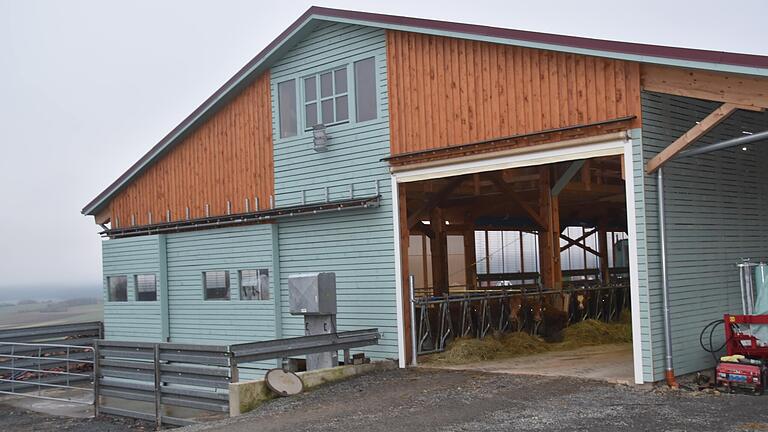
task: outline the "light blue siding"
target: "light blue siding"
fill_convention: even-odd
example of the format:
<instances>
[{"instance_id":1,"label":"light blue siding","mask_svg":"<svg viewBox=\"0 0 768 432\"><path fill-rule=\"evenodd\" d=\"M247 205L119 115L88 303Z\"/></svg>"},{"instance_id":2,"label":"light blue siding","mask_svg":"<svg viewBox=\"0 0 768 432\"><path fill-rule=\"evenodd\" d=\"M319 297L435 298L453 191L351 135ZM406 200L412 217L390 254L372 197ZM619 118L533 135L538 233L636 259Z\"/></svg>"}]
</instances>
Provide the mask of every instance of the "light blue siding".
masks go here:
<instances>
[{"instance_id":1,"label":"light blue siding","mask_svg":"<svg viewBox=\"0 0 768 432\"><path fill-rule=\"evenodd\" d=\"M268 224L171 234L167 236L167 251L170 342L222 345L275 339L275 312L272 255L272 225ZM267 269L270 275L270 300L240 300L238 270L248 270ZM203 300L203 271L229 271L230 295L229 300ZM261 370L249 370L249 368L265 369L275 367L275 361L265 361L241 366L240 376L244 379L254 379L261 376Z\"/></svg>"},{"instance_id":2,"label":"light blue siding","mask_svg":"<svg viewBox=\"0 0 768 432\"><path fill-rule=\"evenodd\" d=\"M302 318L289 315L287 307L287 279L290 274L318 271L336 271L338 294L338 326L340 330L378 327L384 336L380 346L362 350L376 358L397 357L394 239L390 179L387 164L380 160L389 155L389 120L386 75L386 48L384 31L380 29L335 23L321 25L274 64L271 72L273 100L276 105L276 87L278 82L329 69L375 55L378 86L379 117L367 122L328 127L328 152L318 153L313 150L311 136L308 132L289 139L276 139L274 150L276 203L281 206L300 203L304 194L306 202L325 200L325 187L329 187L330 199L348 198L352 184L354 196L371 196L378 190L382 196L381 207L281 219L278 223L283 321L283 332L286 337L303 335ZM274 119L274 136L278 136L277 105L273 107ZM349 111L354 121L354 108Z\"/></svg>"},{"instance_id":3,"label":"light blue siding","mask_svg":"<svg viewBox=\"0 0 768 432\"><path fill-rule=\"evenodd\" d=\"M102 242L104 286L104 316L105 338L115 340L142 341L160 341L162 336L161 323L160 302L136 301L134 275L139 274L156 274L159 278L159 235L123 239L107 240ZM109 302L107 295L107 277L122 275L127 276L128 286L128 302Z\"/></svg>"},{"instance_id":4,"label":"light blue siding","mask_svg":"<svg viewBox=\"0 0 768 432\"><path fill-rule=\"evenodd\" d=\"M637 291L639 297L640 335L642 353L643 381L653 381L652 367L653 363L653 352L651 338L651 324L649 308L647 237L645 191L644 161L642 151L642 133L640 129L635 129L629 132L632 138L632 151L634 191L634 198L636 215L635 220L637 253L638 257L637 267L638 285L631 288Z\"/></svg>"},{"instance_id":5,"label":"light blue siding","mask_svg":"<svg viewBox=\"0 0 768 432\"><path fill-rule=\"evenodd\" d=\"M704 325L728 312L737 312L741 309L737 269L735 265L741 257L768 257L768 232L764 229L768 218L768 173L765 169L768 157L765 146L756 145L745 152L738 148L671 162L665 166L665 202L667 209L668 260L673 348L676 374L684 374L712 366L711 356L699 347L699 334ZM649 302L651 347L644 346L644 363L648 355L651 361L644 364L646 379L659 380L663 378L664 357L656 177L645 175L643 168L647 161L715 109L719 103L644 92L642 142L635 145L635 153L642 151L642 164L635 164L636 197L638 231L645 230L645 252L647 263L645 276ZM741 136L743 130L755 132L768 129L768 115L761 113L739 111L701 140L696 146ZM718 343L723 340L718 333Z\"/></svg>"},{"instance_id":6,"label":"light blue siding","mask_svg":"<svg viewBox=\"0 0 768 432\"><path fill-rule=\"evenodd\" d=\"M167 236L167 249L170 337L172 342L215 344L227 344L271 339L275 338L274 319L274 295L268 300L240 300L238 270L267 269L272 276L272 260L271 225L254 225L244 227L208 230L174 234ZM229 271L230 295L229 300L203 300L203 271ZM270 285L270 293L275 291Z\"/></svg>"}]
</instances>

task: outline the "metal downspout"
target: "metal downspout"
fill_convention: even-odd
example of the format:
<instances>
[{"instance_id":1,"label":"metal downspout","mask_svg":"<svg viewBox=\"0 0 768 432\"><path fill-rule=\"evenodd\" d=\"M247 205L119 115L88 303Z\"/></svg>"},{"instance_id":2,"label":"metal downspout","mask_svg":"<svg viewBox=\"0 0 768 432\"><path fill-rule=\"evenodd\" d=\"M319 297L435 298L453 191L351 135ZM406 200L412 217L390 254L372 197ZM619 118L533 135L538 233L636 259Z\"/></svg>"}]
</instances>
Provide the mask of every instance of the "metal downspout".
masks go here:
<instances>
[{"instance_id":1,"label":"metal downspout","mask_svg":"<svg viewBox=\"0 0 768 432\"><path fill-rule=\"evenodd\" d=\"M677 387L673 364L672 339L670 317L669 296L666 249L667 251L666 237L664 195L663 168L659 168L657 172L658 215L660 243L660 249L662 281L663 315L663 319L665 350L665 376L667 384L671 387Z\"/></svg>"}]
</instances>

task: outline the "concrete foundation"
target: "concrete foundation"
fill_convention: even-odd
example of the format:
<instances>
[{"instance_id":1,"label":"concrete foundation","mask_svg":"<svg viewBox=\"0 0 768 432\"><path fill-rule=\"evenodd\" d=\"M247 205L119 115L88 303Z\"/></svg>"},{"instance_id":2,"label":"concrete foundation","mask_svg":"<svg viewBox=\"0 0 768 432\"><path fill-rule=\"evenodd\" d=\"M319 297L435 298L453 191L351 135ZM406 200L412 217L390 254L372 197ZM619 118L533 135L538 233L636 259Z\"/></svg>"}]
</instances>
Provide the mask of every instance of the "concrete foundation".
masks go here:
<instances>
[{"instance_id":1,"label":"concrete foundation","mask_svg":"<svg viewBox=\"0 0 768 432\"><path fill-rule=\"evenodd\" d=\"M397 368L397 364L390 361L383 361L366 364L342 366L297 373L304 383L304 389L310 389L326 383L342 380L354 376L372 372L393 369ZM229 396L230 416L234 417L252 410L268 400L277 397L267 386L264 380L255 380L229 384Z\"/></svg>"}]
</instances>

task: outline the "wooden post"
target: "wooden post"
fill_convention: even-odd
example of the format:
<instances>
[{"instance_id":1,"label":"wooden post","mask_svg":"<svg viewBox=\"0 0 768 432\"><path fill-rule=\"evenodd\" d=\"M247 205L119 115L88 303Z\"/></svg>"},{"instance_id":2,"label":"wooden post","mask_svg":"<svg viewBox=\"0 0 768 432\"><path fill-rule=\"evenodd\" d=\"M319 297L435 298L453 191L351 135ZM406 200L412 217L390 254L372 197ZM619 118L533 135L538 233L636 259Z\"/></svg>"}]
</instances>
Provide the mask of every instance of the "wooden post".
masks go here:
<instances>
[{"instance_id":1,"label":"wooden post","mask_svg":"<svg viewBox=\"0 0 768 432\"><path fill-rule=\"evenodd\" d=\"M600 267L602 278L604 284L610 283L610 275L608 257L608 249L607 234L605 228L603 223L598 227L598 247L600 254L599 259L600 263Z\"/></svg>"},{"instance_id":2,"label":"wooden post","mask_svg":"<svg viewBox=\"0 0 768 432\"><path fill-rule=\"evenodd\" d=\"M406 364L411 364L412 355L413 351L411 334L412 330L411 321L410 288L410 284L409 257L408 253L410 236L408 224L406 193L405 185L398 185L397 189L399 206L398 211L400 230L401 273L402 277L401 283L403 303L403 322Z\"/></svg>"},{"instance_id":3,"label":"wooden post","mask_svg":"<svg viewBox=\"0 0 768 432\"><path fill-rule=\"evenodd\" d=\"M476 289L477 274L475 241L474 216L470 213L465 214L465 228L463 233L464 239L464 258L465 264L466 286L468 290Z\"/></svg>"},{"instance_id":4,"label":"wooden post","mask_svg":"<svg viewBox=\"0 0 768 432\"><path fill-rule=\"evenodd\" d=\"M162 405L161 390L162 392L161 383L160 356L160 351L159 344L154 344L153 356L154 370L154 375L155 419L157 428L162 427Z\"/></svg>"},{"instance_id":5,"label":"wooden post","mask_svg":"<svg viewBox=\"0 0 768 432\"><path fill-rule=\"evenodd\" d=\"M552 287L555 289L562 289L562 283L561 255L560 250L560 234L561 232L559 206L559 197L551 197L550 220L550 236L552 239L552 257L553 263L552 274L553 282Z\"/></svg>"},{"instance_id":6,"label":"wooden post","mask_svg":"<svg viewBox=\"0 0 768 432\"><path fill-rule=\"evenodd\" d=\"M539 167L539 211L540 217L546 224L543 230L539 230L539 272L541 275L541 283L545 289L552 289L555 285L554 269L555 265L554 259L555 253L555 248L553 243L552 228L552 195L549 171L549 167ZM559 232L559 228L555 230ZM558 247L558 254L560 248Z\"/></svg>"},{"instance_id":7,"label":"wooden post","mask_svg":"<svg viewBox=\"0 0 768 432\"><path fill-rule=\"evenodd\" d=\"M447 234L445 228L445 222L442 208L436 207L430 211L430 224L435 234L433 239L431 239L432 264L433 284L433 294L436 295L448 294L448 285L447 244Z\"/></svg>"}]
</instances>

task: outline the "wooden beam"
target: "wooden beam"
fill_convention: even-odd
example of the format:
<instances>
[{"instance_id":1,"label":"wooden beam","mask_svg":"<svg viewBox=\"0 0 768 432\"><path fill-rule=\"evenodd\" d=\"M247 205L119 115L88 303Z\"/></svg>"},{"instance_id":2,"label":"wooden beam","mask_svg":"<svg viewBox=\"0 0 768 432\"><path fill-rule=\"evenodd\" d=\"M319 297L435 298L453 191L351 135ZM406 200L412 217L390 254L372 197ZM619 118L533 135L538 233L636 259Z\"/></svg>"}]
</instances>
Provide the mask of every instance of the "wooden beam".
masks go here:
<instances>
[{"instance_id":1,"label":"wooden beam","mask_svg":"<svg viewBox=\"0 0 768 432\"><path fill-rule=\"evenodd\" d=\"M520 199L515 191L508 185L496 174L492 174L488 177L500 191L504 193L506 197L512 200L516 204L521 207L524 211L532 220L537 226L543 230L548 230L548 224L545 219L534 209L531 206ZM546 191L549 195L549 190Z\"/></svg>"},{"instance_id":2,"label":"wooden beam","mask_svg":"<svg viewBox=\"0 0 768 432\"><path fill-rule=\"evenodd\" d=\"M577 160L572 162L565 172L558 180L552 188L552 196L558 196L565 187L578 172L584 164L586 160Z\"/></svg>"},{"instance_id":3,"label":"wooden beam","mask_svg":"<svg viewBox=\"0 0 768 432\"><path fill-rule=\"evenodd\" d=\"M597 232L597 229L593 229L591 230L586 232L581 236L576 239L571 239L567 236L561 235L561 238L564 238L567 242L568 240L568 245L564 246L560 248L561 252L566 250L582 241Z\"/></svg>"},{"instance_id":4,"label":"wooden beam","mask_svg":"<svg viewBox=\"0 0 768 432\"><path fill-rule=\"evenodd\" d=\"M408 229L413 228L421 219L422 215L429 212L434 208L449 194L463 182L464 178L462 177L456 177L443 187L426 201L423 206L418 209L408 217Z\"/></svg>"},{"instance_id":5,"label":"wooden beam","mask_svg":"<svg viewBox=\"0 0 768 432\"><path fill-rule=\"evenodd\" d=\"M430 240L432 263L432 268L433 294L438 296L449 293L447 243L447 236L445 228L445 221L442 209L438 207L432 209L430 213L431 227L434 231L434 238Z\"/></svg>"},{"instance_id":6,"label":"wooden beam","mask_svg":"<svg viewBox=\"0 0 768 432\"><path fill-rule=\"evenodd\" d=\"M607 233L604 227L604 224L601 223L600 228L598 232L598 246L601 253L599 263L600 261L600 269L603 283L610 283L610 275L608 257L608 250Z\"/></svg>"},{"instance_id":7,"label":"wooden beam","mask_svg":"<svg viewBox=\"0 0 768 432\"><path fill-rule=\"evenodd\" d=\"M417 221L417 222L412 229L418 231L419 231L426 236L431 239L434 239L435 234L433 230L429 226L425 224L421 221Z\"/></svg>"},{"instance_id":8,"label":"wooden beam","mask_svg":"<svg viewBox=\"0 0 768 432\"><path fill-rule=\"evenodd\" d=\"M403 299L410 299L410 294L409 245L410 235L408 227L405 226L407 221L406 186L401 183L394 192L398 194L398 219L400 227L400 239L401 271L402 275L401 286ZM410 301L402 301L403 327L403 336L405 352L406 364L411 364L415 347L412 346L411 330L411 314Z\"/></svg>"},{"instance_id":9,"label":"wooden beam","mask_svg":"<svg viewBox=\"0 0 768 432\"><path fill-rule=\"evenodd\" d=\"M477 278L477 265L475 237L474 219L471 213L467 213L465 219L465 229L463 230L464 250L465 274L467 289L472 290L476 288Z\"/></svg>"},{"instance_id":10,"label":"wooden beam","mask_svg":"<svg viewBox=\"0 0 768 432\"><path fill-rule=\"evenodd\" d=\"M757 109L768 108L768 78L711 71L697 70L647 64L643 64L641 68L641 85L644 90L675 95L742 105L744 109Z\"/></svg>"},{"instance_id":11,"label":"wooden beam","mask_svg":"<svg viewBox=\"0 0 768 432\"><path fill-rule=\"evenodd\" d=\"M731 103L724 103L719 107L664 149L650 160L646 167L646 171L649 175L654 172L661 166L704 135L713 128L726 119L740 107Z\"/></svg>"},{"instance_id":12,"label":"wooden beam","mask_svg":"<svg viewBox=\"0 0 768 432\"><path fill-rule=\"evenodd\" d=\"M560 238L561 238L569 242L569 246L571 245L576 246L586 251L591 253L596 256L600 257L601 256L600 252L597 251L583 244L575 242L573 239L571 239L565 235L564 234L560 234Z\"/></svg>"}]
</instances>

